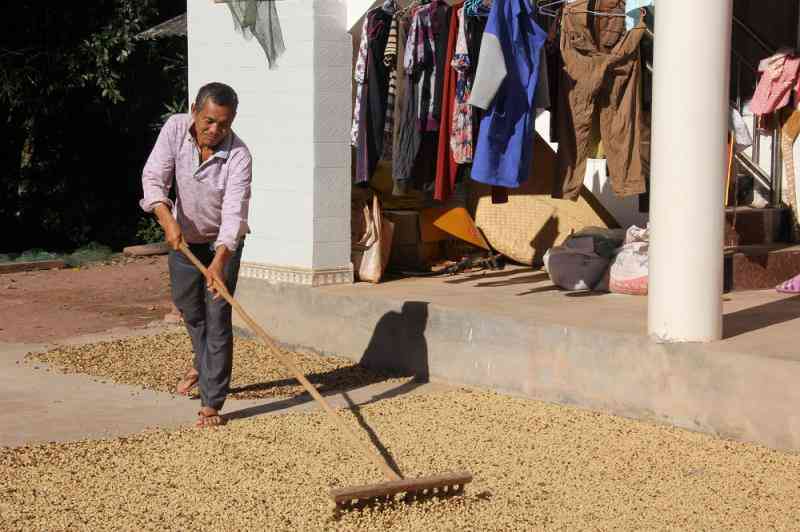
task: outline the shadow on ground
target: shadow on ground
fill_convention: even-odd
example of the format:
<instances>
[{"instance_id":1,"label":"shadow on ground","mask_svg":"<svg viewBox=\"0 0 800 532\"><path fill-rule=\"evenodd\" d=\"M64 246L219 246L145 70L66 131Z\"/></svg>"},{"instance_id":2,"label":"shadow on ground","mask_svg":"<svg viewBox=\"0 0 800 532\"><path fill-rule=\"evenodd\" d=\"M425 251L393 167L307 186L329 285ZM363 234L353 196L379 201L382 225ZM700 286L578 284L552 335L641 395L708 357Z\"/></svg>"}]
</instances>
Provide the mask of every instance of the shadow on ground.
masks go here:
<instances>
[{"instance_id":1,"label":"shadow on ground","mask_svg":"<svg viewBox=\"0 0 800 532\"><path fill-rule=\"evenodd\" d=\"M308 375L309 380L323 396L332 396L352 391L394 378L409 378L407 382L368 398L361 405L409 393L429 380L428 348L424 333L427 325L429 302L405 302L399 312L389 311L377 322L372 336L358 364L326 372ZM271 413L308 403L314 399L306 392L299 395L231 412L224 415L228 419L239 419ZM295 384L296 379L283 379L275 381L252 384L232 389L231 394L253 391L262 391ZM351 408L356 404L350 396L345 395L345 399Z\"/></svg>"},{"instance_id":2,"label":"shadow on ground","mask_svg":"<svg viewBox=\"0 0 800 532\"><path fill-rule=\"evenodd\" d=\"M755 331L797 319L800 315L800 295L791 297L736 311L725 314L723 318L723 339L729 339Z\"/></svg>"}]
</instances>

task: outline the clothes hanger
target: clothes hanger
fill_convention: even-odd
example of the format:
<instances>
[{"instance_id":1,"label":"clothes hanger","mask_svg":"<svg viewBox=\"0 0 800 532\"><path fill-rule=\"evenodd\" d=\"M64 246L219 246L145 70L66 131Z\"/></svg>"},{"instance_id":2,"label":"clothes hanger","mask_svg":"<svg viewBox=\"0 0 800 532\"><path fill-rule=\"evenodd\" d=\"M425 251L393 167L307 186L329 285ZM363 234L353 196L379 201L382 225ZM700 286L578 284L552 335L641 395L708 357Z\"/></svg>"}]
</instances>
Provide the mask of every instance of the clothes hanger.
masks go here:
<instances>
[{"instance_id":1,"label":"clothes hanger","mask_svg":"<svg viewBox=\"0 0 800 532\"><path fill-rule=\"evenodd\" d=\"M573 3L576 1L582 1L580 0L539 0L538 5L538 10L540 14L554 18L557 17L562 5L565 4Z\"/></svg>"}]
</instances>

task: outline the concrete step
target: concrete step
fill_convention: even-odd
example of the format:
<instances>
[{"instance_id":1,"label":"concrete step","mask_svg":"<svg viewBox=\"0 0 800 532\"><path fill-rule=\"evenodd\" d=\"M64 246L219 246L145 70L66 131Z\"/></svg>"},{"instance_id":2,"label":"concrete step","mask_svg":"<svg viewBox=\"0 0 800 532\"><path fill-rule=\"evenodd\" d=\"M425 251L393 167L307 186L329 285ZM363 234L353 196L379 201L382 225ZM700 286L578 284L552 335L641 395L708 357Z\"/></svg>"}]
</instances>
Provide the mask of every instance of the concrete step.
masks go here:
<instances>
[{"instance_id":1,"label":"concrete step","mask_svg":"<svg viewBox=\"0 0 800 532\"><path fill-rule=\"evenodd\" d=\"M725 246L742 246L772 244L789 241L790 235L791 211L786 207L757 209L750 207L726 208L725 241Z\"/></svg>"},{"instance_id":2,"label":"concrete step","mask_svg":"<svg viewBox=\"0 0 800 532\"><path fill-rule=\"evenodd\" d=\"M739 246L726 251L724 261L724 283L726 292L735 291L770 289L780 283L800 273L800 245L795 245L784 243Z\"/></svg>"},{"instance_id":3,"label":"concrete step","mask_svg":"<svg viewBox=\"0 0 800 532\"><path fill-rule=\"evenodd\" d=\"M312 288L240 277L236 297L258 323L285 345L303 347L322 353L334 353L371 367L396 370L437 381L492 389L540 400L566 404L663 423L800 452L800 385L800 352L797 348L797 331L800 326L800 297L783 296L771 291L729 293L723 300L725 341L712 343L676 344L655 342L647 337L648 302L646 297L564 292L554 287L544 272L522 267L511 267L499 272L475 272L437 278L403 279L379 284L363 283ZM236 317L237 327L245 325Z\"/></svg>"}]
</instances>

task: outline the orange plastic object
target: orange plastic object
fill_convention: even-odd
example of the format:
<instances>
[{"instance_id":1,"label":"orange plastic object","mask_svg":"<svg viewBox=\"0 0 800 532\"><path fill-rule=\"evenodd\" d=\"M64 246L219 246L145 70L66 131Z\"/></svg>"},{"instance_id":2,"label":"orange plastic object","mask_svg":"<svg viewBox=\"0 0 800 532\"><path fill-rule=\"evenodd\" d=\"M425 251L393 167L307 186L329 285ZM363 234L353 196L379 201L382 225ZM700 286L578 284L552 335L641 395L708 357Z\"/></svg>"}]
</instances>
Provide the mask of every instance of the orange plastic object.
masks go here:
<instances>
[{"instance_id":1,"label":"orange plastic object","mask_svg":"<svg viewBox=\"0 0 800 532\"><path fill-rule=\"evenodd\" d=\"M434 207L420 211L420 226L422 240L428 242L437 241L446 239L447 235L451 235L483 249L490 250L489 246L470 215L464 207Z\"/></svg>"}]
</instances>

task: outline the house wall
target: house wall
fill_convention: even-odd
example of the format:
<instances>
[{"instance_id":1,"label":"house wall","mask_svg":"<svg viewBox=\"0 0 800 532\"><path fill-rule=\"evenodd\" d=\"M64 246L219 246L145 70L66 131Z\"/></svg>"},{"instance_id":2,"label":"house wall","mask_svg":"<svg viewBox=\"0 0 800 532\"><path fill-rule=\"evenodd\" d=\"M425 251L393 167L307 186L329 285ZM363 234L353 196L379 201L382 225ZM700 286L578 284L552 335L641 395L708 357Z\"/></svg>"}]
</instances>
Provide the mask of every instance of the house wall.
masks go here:
<instances>
[{"instance_id":1,"label":"house wall","mask_svg":"<svg viewBox=\"0 0 800 532\"><path fill-rule=\"evenodd\" d=\"M357 26L364 13L368 11L372 6L377 4L381 0L347 0L347 14L346 25L348 30L350 30Z\"/></svg>"},{"instance_id":2,"label":"house wall","mask_svg":"<svg viewBox=\"0 0 800 532\"><path fill-rule=\"evenodd\" d=\"M287 51L279 58L277 69L269 70L264 52L258 42L237 32L228 6L207 1L188 2L189 95L194 95L202 84L212 81L226 82L238 91L241 106L233 128L249 146L254 159L250 222L252 233L246 240L242 275L269 280L316 284L351 281L350 246L350 153L347 141L351 104L350 89L352 41L346 30L346 0L287 0L276 3Z\"/></svg>"}]
</instances>

